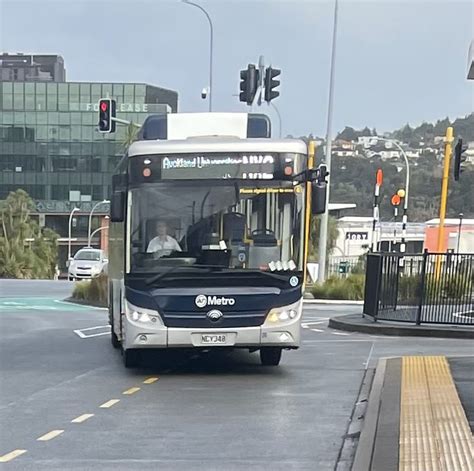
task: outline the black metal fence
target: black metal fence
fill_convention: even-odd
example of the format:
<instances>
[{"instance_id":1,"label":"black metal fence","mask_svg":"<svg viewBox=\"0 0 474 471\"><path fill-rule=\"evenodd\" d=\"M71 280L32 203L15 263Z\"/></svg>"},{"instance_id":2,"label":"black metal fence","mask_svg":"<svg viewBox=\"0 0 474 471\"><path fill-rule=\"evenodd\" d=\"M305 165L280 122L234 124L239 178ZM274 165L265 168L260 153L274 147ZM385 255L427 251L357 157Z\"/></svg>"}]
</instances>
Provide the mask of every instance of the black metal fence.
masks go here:
<instances>
[{"instance_id":1,"label":"black metal fence","mask_svg":"<svg viewBox=\"0 0 474 471\"><path fill-rule=\"evenodd\" d=\"M474 254L436 253L426 253L411 255L395 253L371 253L367 255L366 278L364 304L364 313L376 319L420 323L474 325Z\"/></svg>"},{"instance_id":2,"label":"black metal fence","mask_svg":"<svg viewBox=\"0 0 474 471\"><path fill-rule=\"evenodd\" d=\"M357 256L330 256L328 260L327 272L329 277L339 277L344 278L352 274L361 274L365 273L366 267L366 261L365 257Z\"/></svg>"}]
</instances>

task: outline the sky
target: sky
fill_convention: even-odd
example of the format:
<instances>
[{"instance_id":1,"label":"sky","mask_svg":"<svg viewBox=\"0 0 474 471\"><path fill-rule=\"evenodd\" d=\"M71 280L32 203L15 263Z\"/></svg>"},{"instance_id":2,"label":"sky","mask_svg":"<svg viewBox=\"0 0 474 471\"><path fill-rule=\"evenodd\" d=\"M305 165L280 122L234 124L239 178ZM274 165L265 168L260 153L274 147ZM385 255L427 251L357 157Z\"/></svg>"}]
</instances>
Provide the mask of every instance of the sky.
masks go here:
<instances>
[{"instance_id":1,"label":"sky","mask_svg":"<svg viewBox=\"0 0 474 471\"><path fill-rule=\"evenodd\" d=\"M379 132L394 130L409 122L413 125L446 117L453 119L474 112L474 81L466 80L468 48L474 36L474 0L410 0L388 1L339 0L339 10L334 93L334 130L342 130L344 126L377 128ZM57 53L64 57L67 70L67 79L73 81L144 82L176 90L179 94L179 111L207 111L208 103L201 99L201 91L209 82L209 27L203 12L178 0L0 0L0 52ZM213 110L218 111L249 111L234 95L239 92L239 71L263 55L266 63L282 70L280 96L274 102L281 114L283 134L324 136L326 132L334 1L303 0L195 0L208 11L214 26ZM267 113L277 125L275 111L265 104L255 111Z\"/></svg>"}]
</instances>

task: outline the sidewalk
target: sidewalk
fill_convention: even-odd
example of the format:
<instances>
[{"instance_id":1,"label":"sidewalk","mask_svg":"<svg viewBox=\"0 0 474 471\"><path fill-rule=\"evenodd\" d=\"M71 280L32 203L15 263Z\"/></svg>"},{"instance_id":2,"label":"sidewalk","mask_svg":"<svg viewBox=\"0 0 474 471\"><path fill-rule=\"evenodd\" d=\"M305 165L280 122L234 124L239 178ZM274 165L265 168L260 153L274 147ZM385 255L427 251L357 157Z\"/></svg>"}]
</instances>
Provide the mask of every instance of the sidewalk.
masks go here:
<instances>
[{"instance_id":1,"label":"sidewalk","mask_svg":"<svg viewBox=\"0 0 474 471\"><path fill-rule=\"evenodd\" d=\"M468 326L445 325L435 324L425 324L417 325L413 323L405 322L395 322L380 320L375 322L372 318L358 314L349 314L334 317L329 320L329 327L340 330L378 335L407 336L422 336L444 338L470 338L474 339L474 327Z\"/></svg>"},{"instance_id":2,"label":"sidewalk","mask_svg":"<svg viewBox=\"0 0 474 471\"><path fill-rule=\"evenodd\" d=\"M374 378L352 471L442 471L447 470L474 471L474 356L468 357L449 358L442 356L409 356L398 358L380 360Z\"/></svg>"}]
</instances>

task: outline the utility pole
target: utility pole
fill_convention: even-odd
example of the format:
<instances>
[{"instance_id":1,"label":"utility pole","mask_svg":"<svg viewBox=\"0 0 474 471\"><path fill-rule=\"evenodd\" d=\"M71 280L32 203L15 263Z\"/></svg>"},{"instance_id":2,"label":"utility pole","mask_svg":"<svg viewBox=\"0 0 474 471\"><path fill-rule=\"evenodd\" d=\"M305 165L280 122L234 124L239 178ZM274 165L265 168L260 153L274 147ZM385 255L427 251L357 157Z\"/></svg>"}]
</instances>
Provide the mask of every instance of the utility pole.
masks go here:
<instances>
[{"instance_id":1,"label":"utility pole","mask_svg":"<svg viewBox=\"0 0 474 471\"><path fill-rule=\"evenodd\" d=\"M452 152L453 132L453 127L448 127L446 131L445 142L444 167L443 172L441 194L438 235L437 252L441 253L443 249L444 235L444 224L446 212L448 189L450 162ZM438 256L436 259L436 278L438 279L441 267L440 263L441 261Z\"/></svg>"},{"instance_id":2,"label":"utility pole","mask_svg":"<svg viewBox=\"0 0 474 471\"><path fill-rule=\"evenodd\" d=\"M332 141L333 102L334 98L335 64L337 37L338 2L339 0L335 0L334 9L334 20L332 45L330 77L329 94L326 143L325 156L325 162L328 174L327 179L326 209L321 218L319 253L319 259L318 280L321 284L325 281L326 275L327 237L328 233L328 224L329 218L328 207L330 199L330 185Z\"/></svg>"}]
</instances>

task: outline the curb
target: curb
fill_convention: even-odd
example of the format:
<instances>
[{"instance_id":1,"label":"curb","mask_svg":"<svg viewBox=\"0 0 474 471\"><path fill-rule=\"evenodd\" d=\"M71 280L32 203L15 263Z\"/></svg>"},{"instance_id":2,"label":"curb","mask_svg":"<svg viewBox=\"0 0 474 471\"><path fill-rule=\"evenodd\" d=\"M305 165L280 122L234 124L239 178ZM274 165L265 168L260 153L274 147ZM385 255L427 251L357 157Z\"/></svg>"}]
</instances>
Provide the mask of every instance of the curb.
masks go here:
<instances>
[{"instance_id":1,"label":"curb","mask_svg":"<svg viewBox=\"0 0 474 471\"><path fill-rule=\"evenodd\" d=\"M363 424L351 471L367 471L371 469L376 434L382 394L387 360L383 358L378 361L369 396L367 409L365 415Z\"/></svg>"},{"instance_id":2,"label":"curb","mask_svg":"<svg viewBox=\"0 0 474 471\"><path fill-rule=\"evenodd\" d=\"M104 310L108 310L108 307L100 304L98 303L92 303L89 301L75 299L71 297L61 300L61 302L66 303L79 305L89 307L96 309Z\"/></svg>"},{"instance_id":3,"label":"curb","mask_svg":"<svg viewBox=\"0 0 474 471\"><path fill-rule=\"evenodd\" d=\"M411 325L399 325L387 324L380 320L376 322L365 324L349 321L355 315L351 314L352 315L337 316L329 319L329 327L340 330L352 332L356 332L379 335L396 336L413 336L426 337L447 338L470 339L474 339L474 329L458 327L454 328L446 327L430 327Z\"/></svg>"}]
</instances>

